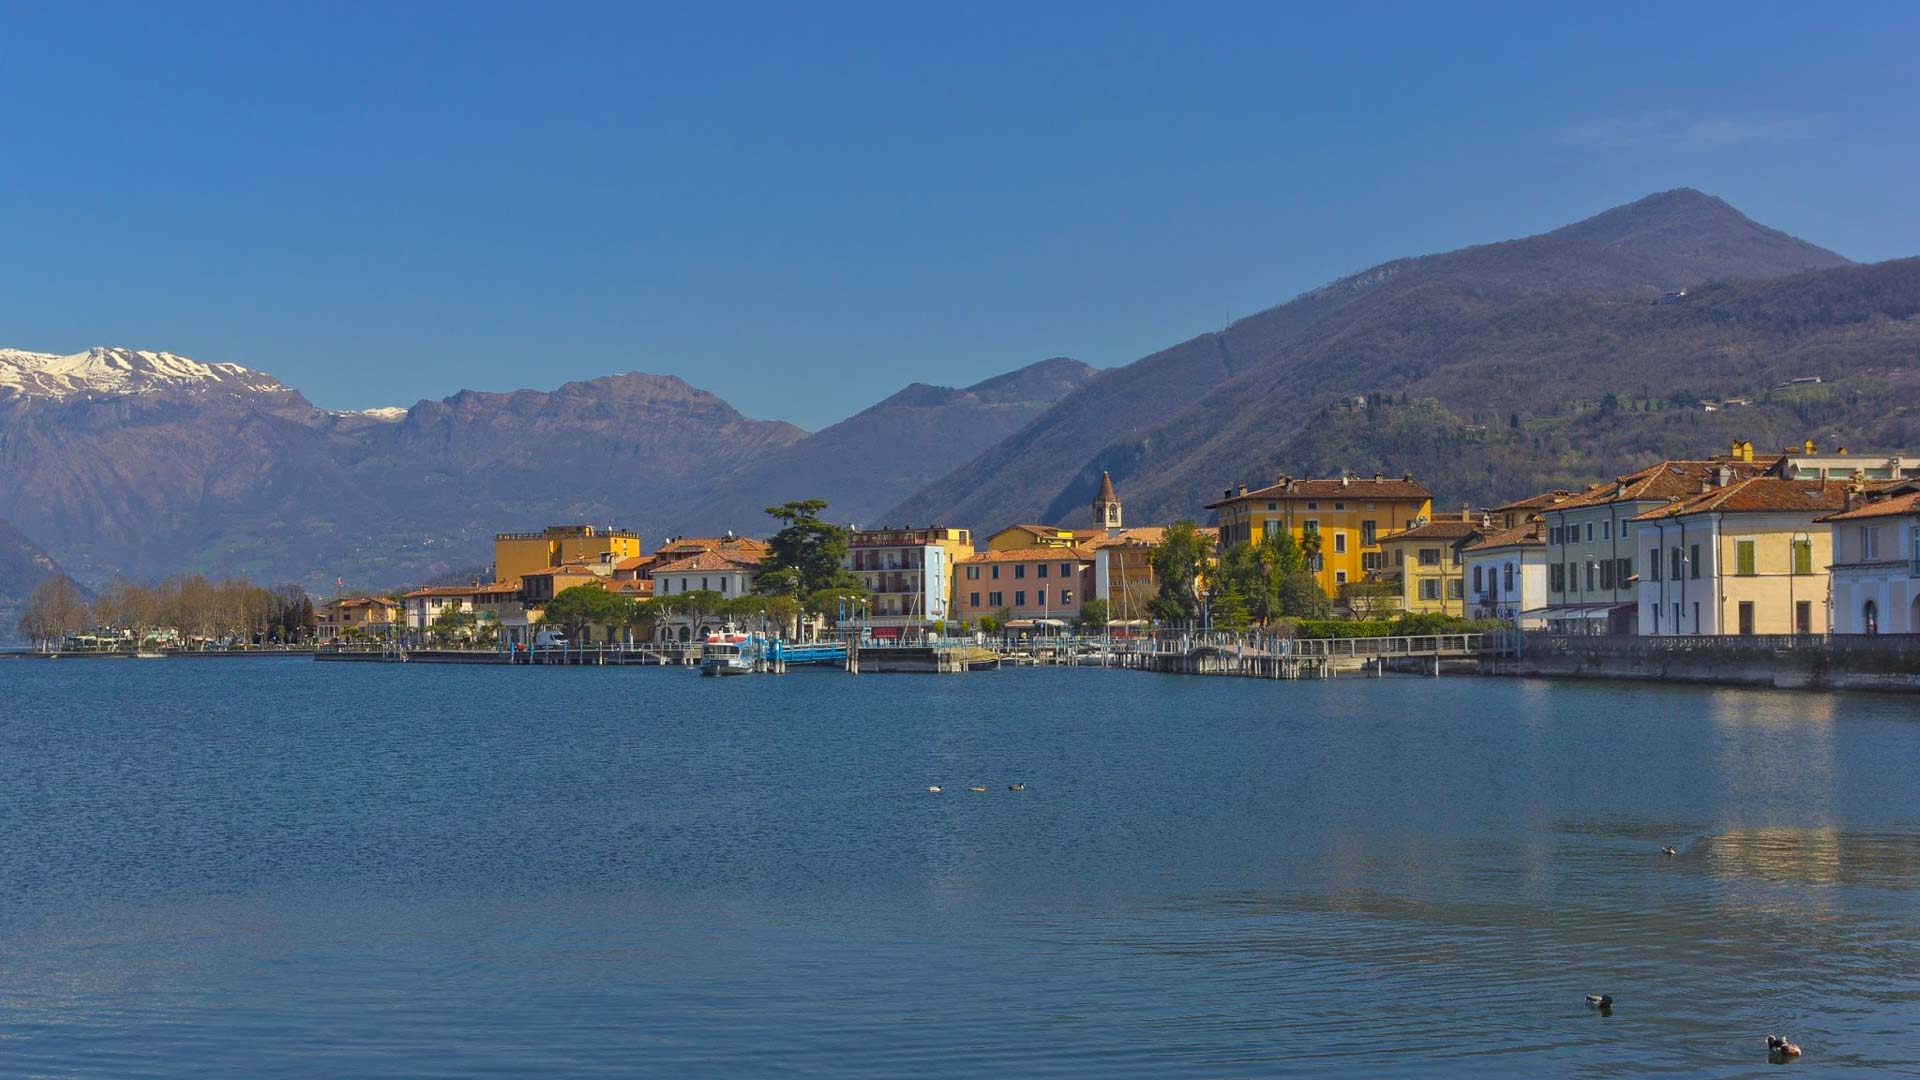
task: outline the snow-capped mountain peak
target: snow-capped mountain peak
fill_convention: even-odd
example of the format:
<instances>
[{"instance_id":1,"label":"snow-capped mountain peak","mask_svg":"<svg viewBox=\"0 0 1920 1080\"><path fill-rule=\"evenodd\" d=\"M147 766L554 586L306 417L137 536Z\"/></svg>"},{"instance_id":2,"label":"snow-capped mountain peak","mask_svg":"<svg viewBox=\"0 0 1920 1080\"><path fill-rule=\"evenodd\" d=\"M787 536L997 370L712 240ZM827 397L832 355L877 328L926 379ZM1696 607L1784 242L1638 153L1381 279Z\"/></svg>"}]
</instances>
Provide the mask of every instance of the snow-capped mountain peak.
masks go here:
<instances>
[{"instance_id":1,"label":"snow-capped mountain peak","mask_svg":"<svg viewBox=\"0 0 1920 1080\"><path fill-rule=\"evenodd\" d=\"M87 394L117 395L166 390L246 391L281 392L287 389L271 376L231 363L205 363L171 353L113 347L93 347L82 353L64 355L0 348L0 391L10 390L22 396L60 399Z\"/></svg>"}]
</instances>

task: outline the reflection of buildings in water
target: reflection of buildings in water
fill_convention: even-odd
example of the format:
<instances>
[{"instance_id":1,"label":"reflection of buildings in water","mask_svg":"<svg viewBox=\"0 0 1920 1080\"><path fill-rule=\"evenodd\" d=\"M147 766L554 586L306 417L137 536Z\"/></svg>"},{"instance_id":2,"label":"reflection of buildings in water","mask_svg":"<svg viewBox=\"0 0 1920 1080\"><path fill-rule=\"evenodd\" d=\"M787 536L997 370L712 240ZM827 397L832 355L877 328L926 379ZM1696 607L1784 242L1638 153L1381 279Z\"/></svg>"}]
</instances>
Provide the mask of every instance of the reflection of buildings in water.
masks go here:
<instances>
[{"instance_id":1,"label":"reflection of buildings in water","mask_svg":"<svg viewBox=\"0 0 1920 1080\"><path fill-rule=\"evenodd\" d=\"M1721 689L1710 694L1705 707L1715 736L1712 758L1717 781L1715 819L1739 823L1757 820L1792 820L1809 827L1831 825L1835 775L1834 724L1838 701L1831 695Z\"/></svg>"},{"instance_id":2,"label":"reflection of buildings in water","mask_svg":"<svg viewBox=\"0 0 1920 1080\"><path fill-rule=\"evenodd\" d=\"M1774 826L1721 831L1702 840L1708 868L1717 876L1753 878L1766 881L1821 886L1864 884L1910 887L1920 875L1920 838L1904 833L1849 833L1833 826L1813 827Z\"/></svg>"}]
</instances>

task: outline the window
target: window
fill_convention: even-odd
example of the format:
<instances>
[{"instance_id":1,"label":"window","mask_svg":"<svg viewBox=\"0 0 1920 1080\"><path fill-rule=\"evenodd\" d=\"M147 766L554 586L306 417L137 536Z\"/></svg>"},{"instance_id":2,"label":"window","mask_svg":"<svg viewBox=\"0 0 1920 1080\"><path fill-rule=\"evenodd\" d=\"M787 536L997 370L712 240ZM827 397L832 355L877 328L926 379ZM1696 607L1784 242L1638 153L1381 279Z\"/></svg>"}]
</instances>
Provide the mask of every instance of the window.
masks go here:
<instances>
[{"instance_id":1,"label":"window","mask_svg":"<svg viewBox=\"0 0 1920 1080\"><path fill-rule=\"evenodd\" d=\"M989 592L989 606L997 609L1004 606L1003 593L999 592Z\"/></svg>"},{"instance_id":2,"label":"window","mask_svg":"<svg viewBox=\"0 0 1920 1080\"><path fill-rule=\"evenodd\" d=\"M1670 550L1671 572L1670 576L1672 580L1677 581L1683 578L1682 566L1684 557L1681 549L1677 546Z\"/></svg>"},{"instance_id":3,"label":"window","mask_svg":"<svg viewBox=\"0 0 1920 1080\"><path fill-rule=\"evenodd\" d=\"M1514 588L1514 565L1511 561L1504 564L1503 584L1505 593L1510 596Z\"/></svg>"},{"instance_id":4,"label":"window","mask_svg":"<svg viewBox=\"0 0 1920 1080\"><path fill-rule=\"evenodd\" d=\"M1477 565L1473 569L1473 587L1475 592L1479 593L1484 591L1483 584L1483 566Z\"/></svg>"},{"instance_id":5,"label":"window","mask_svg":"<svg viewBox=\"0 0 1920 1080\"><path fill-rule=\"evenodd\" d=\"M1874 526L1862 526L1860 532L1862 561L1873 561L1877 559L1879 546L1878 527Z\"/></svg>"},{"instance_id":6,"label":"window","mask_svg":"<svg viewBox=\"0 0 1920 1080\"><path fill-rule=\"evenodd\" d=\"M1035 606L1045 607L1047 603L1047 590L1041 589L1036 592L1034 602Z\"/></svg>"},{"instance_id":7,"label":"window","mask_svg":"<svg viewBox=\"0 0 1920 1080\"><path fill-rule=\"evenodd\" d=\"M1307 504L1307 509L1310 511L1318 511L1318 503L1310 500Z\"/></svg>"},{"instance_id":8,"label":"window","mask_svg":"<svg viewBox=\"0 0 1920 1080\"><path fill-rule=\"evenodd\" d=\"M1633 564L1631 558L1624 557L1616 560L1617 564L1616 577L1620 587L1625 587L1633 574Z\"/></svg>"},{"instance_id":9,"label":"window","mask_svg":"<svg viewBox=\"0 0 1920 1080\"><path fill-rule=\"evenodd\" d=\"M979 580L979 566L969 566L967 569L967 578L970 580Z\"/></svg>"},{"instance_id":10,"label":"window","mask_svg":"<svg viewBox=\"0 0 1920 1080\"><path fill-rule=\"evenodd\" d=\"M1363 552L1362 557L1362 570L1376 570L1383 569L1385 565L1385 558L1384 553L1376 552Z\"/></svg>"},{"instance_id":11,"label":"window","mask_svg":"<svg viewBox=\"0 0 1920 1080\"><path fill-rule=\"evenodd\" d=\"M1272 512L1277 511L1277 502L1270 501L1266 505L1267 511Z\"/></svg>"},{"instance_id":12,"label":"window","mask_svg":"<svg viewBox=\"0 0 1920 1080\"><path fill-rule=\"evenodd\" d=\"M990 578L997 581L1000 577L1000 573L1001 567L997 564L990 567Z\"/></svg>"},{"instance_id":13,"label":"window","mask_svg":"<svg viewBox=\"0 0 1920 1080\"><path fill-rule=\"evenodd\" d=\"M1063 589L1058 592L1059 602L1063 607L1073 605L1073 594L1072 590Z\"/></svg>"},{"instance_id":14,"label":"window","mask_svg":"<svg viewBox=\"0 0 1920 1080\"><path fill-rule=\"evenodd\" d=\"M972 592L969 596L969 606L975 608L980 607L981 598L981 594L977 592Z\"/></svg>"},{"instance_id":15,"label":"window","mask_svg":"<svg viewBox=\"0 0 1920 1080\"><path fill-rule=\"evenodd\" d=\"M1361 546L1366 547L1375 546L1377 542L1377 521L1369 519L1361 521Z\"/></svg>"},{"instance_id":16,"label":"window","mask_svg":"<svg viewBox=\"0 0 1920 1080\"><path fill-rule=\"evenodd\" d=\"M1347 534L1343 531L1337 530L1333 533L1334 549L1334 553L1345 553L1347 550Z\"/></svg>"},{"instance_id":17,"label":"window","mask_svg":"<svg viewBox=\"0 0 1920 1080\"><path fill-rule=\"evenodd\" d=\"M1023 590L1017 590L1014 594L1014 607L1022 607L1026 606L1026 592Z\"/></svg>"},{"instance_id":18,"label":"window","mask_svg":"<svg viewBox=\"0 0 1920 1080\"><path fill-rule=\"evenodd\" d=\"M1792 554L1792 574L1802 576L1812 574L1812 539L1796 539L1791 542Z\"/></svg>"},{"instance_id":19,"label":"window","mask_svg":"<svg viewBox=\"0 0 1920 1080\"><path fill-rule=\"evenodd\" d=\"M1755 604L1751 601L1741 601L1738 606L1738 633L1743 636L1752 636L1755 632Z\"/></svg>"},{"instance_id":20,"label":"window","mask_svg":"<svg viewBox=\"0 0 1920 1080\"><path fill-rule=\"evenodd\" d=\"M1590 521L1585 524L1585 539L1588 544L1594 542L1594 524Z\"/></svg>"},{"instance_id":21,"label":"window","mask_svg":"<svg viewBox=\"0 0 1920 1080\"><path fill-rule=\"evenodd\" d=\"M1612 540L1612 535L1613 523L1612 518L1602 522L1602 531L1601 540Z\"/></svg>"},{"instance_id":22,"label":"window","mask_svg":"<svg viewBox=\"0 0 1920 1080\"><path fill-rule=\"evenodd\" d=\"M1062 578L1067 578L1071 576L1071 564L1062 562L1059 566L1059 576Z\"/></svg>"},{"instance_id":23,"label":"window","mask_svg":"<svg viewBox=\"0 0 1920 1080\"><path fill-rule=\"evenodd\" d=\"M1600 563L1600 589L1605 590L1613 590L1615 586L1615 565L1611 559Z\"/></svg>"},{"instance_id":24,"label":"window","mask_svg":"<svg viewBox=\"0 0 1920 1080\"><path fill-rule=\"evenodd\" d=\"M1597 583L1596 577L1597 573L1597 564L1589 560L1585 567L1585 591L1595 591Z\"/></svg>"},{"instance_id":25,"label":"window","mask_svg":"<svg viewBox=\"0 0 1920 1080\"><path fill-rule=\"evenodd\" d=\"M1440 548L1423 548L1418 550L1418 561L1420 566L1437 566L1440 562Z\"/></svg>"},{"instance_id":26,"label":"window","mask_svg":"<svg viewBox=\"0 0 1920 1080\"><path fill-rule=\"evenodd\" d=\"M1806 635L1811 634L1811 601L1801 600L1795 602L1795 634Z\"/></svg>"},{"instance_id":27,"label":"window","mask_svg":"<svg viewBox=\"0 0 1920 1080\"><path fill-rule=\"evenodd\" d=\"M1346 508L1344 502L1340 501L1336 501L1333 505L1333 509L1336 511L1342 511Z\"/></svg>"},{"instance_id":28,"label":"window","mask_svg":"<svg viewBox=\"0 0 1920 1080\"><path fill-rule=\"evenodd\" d=\"M1419 581L1420 600L1439 600L1439 580L1432 578L1426 578Z\"/></svg>"},{"instance_id":29,"label":"window","mask_svg":"<svg viewBox=\"0 0 1920 1080\"><path fill-rule=\"evenodd\" d=\"M1554 526L1549 529L1549 543L1557 545L1562 544L1562 527Z\"/></svg>"},{"instance_id":30,"label":"window","mask_svg":"<svg viewBox=\"0 0 1920 1080\"><path fill-rule=\"evenodd\" d=\"M1048 577L1049 564L1042 563L1037 565L1037 571L1036 576L1043 579Z\"/></svg>"},{"instance_id":31,"label":"window","mask_svg":"<svg viewBox=\"0 0 1920 1080\"><path fill-rule=\"evenodd\" d=\"M1662 581L1662 562L1659 556L1657 549L1652 549L1649 555L1649 565L1651 569L1651 581Z\"/></svg>"},{"instance_id":32,"label":"window","mask_svg":"<svg viewBox=\"0 0 1920 1080\"><path fill-rule=\"evenodd\" d=\"M1701 576L1701 563L1700 548L1699 544L1692 544L1689 550L1689 577L1698 580Z\"/></svg>"},{"instance_id":33,"label":"window","mask_svg":"<svg viewBox=\"0 0 1920 1080\"><path fill-rule=\"evenodd\" d=\"M1564 565L1568 592L1579 591L1579 568L1576 562L1569 562Z\"/></svg>"},{"instance_id":34,"label":"window","mask_svg":"<svg viewBox=\"0 0 1920 1080\"><path fill-rule=\"evenodd\" d=\"M1756 572L1755 559L1755 541L1750 539L1736 541L1736 575L1741 576L1755 576ZM1697 577L1698 564L1696 555L1695 570L1695 576ZM1694 551L1699 550L1696 545Z\"/></svg>"},{"instance_id":35,"label":"window","mask_svg":"<svg viewBox=\"0 0 1920 1080\"><path fill-rule=\"evenodd\" d=\"M1875 635L1879 633L1877 603L1873 600L1867 600L1864 604L1862 610L1862 627L1864 634Z\"/></svg>"},{"instance_id":36,"label":"window","mask_svg":"<svg viewBox=\"0 0 1920 1080\"><path fill-rule=\"evenodd\" d=\"M1015 563L1013 569L1014 570L1013 577L1017 580L1026 578L1026 564L1022 563Z\"/></svg>"},{"instance_id":37,"label":"window","mask_svg":"<svg viewBox=\"0 0 1920 1080\"><path fill-rule=\"evenodd\" d=\"M1565 592L1564 566L1556 562L1550 568L1550 589L1554 592Z\"/></svg>"},{"instance_id":38,"label":"window","mask_svg":"<svg viewBox=\"0 0 1920 1080\"><path fill-rule=\"evenodd\" d=\"M1307 519L1302 523L1303 534L1318 534L1320 530L1320 522L1316 519ZM1309 504L1310 508L1313 504Z\"/></svg>"},{"instance_id":39,"label":"window","mask_svg":"<svg viewBox=\"0 0 1920 1080\"><path fill-rule=\"evenodd\" d=\"M1335 571L1335 578L1336 584L1345 584L1348 580L1346 571L1342 570Z\"/></svg>"},{"instance_id":40,"label":"window","mask_svg":"<svg viewBox=\"0 0 1920 1080\"><path fill-rule=\"evenodd\" d=\"M1449 579L1447 582L1447 595L1448 599L1459 600L1463 598L1464 584L1461 579Z\"/></svg>"}]
</instances>

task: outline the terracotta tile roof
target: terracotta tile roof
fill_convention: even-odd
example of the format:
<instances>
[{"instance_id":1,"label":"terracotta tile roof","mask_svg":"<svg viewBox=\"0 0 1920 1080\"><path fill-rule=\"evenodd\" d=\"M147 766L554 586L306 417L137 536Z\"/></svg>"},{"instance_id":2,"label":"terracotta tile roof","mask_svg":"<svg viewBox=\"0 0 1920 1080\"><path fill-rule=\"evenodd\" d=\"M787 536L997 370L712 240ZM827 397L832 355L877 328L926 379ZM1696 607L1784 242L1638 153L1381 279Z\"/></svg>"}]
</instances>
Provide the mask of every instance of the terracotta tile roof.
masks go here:
<instances>
[{"instance_id":1,"label":"terracotta tile roof","mask_svg":"<svg viewBox=\"0 0 1920 1080\"><path fill-rule=\"evenodd\" d=\"M1841 509L1844 505L1846 483L1842 481L1807 482L1758 476L1748 478L1676 499L1667 505L1653 508L1629 519L1636 522L1653 521L1696 513L1732 513L1803 512L1822 514Z\"/></svg>"},{"instance_id":2,"label":"terracotta tile roof","mask_svg":"<svg viewBox=\"0 0 1920 1080\"><path fill-rule=\"evenodd\" d=\"M476 599L487 598L496 598L520 593L523 588L522 581L519 577L505 581L495 582L481 586L476 593Z\"/></svg>"},{"instance_id":3,"label":"terracotta tile roof","mask_svg":"<svg viewBox=\"0 0 1920 1080\"><path fill-rule=\"evenodd\" d=\"M1276 501L1310 499L1349 499L1426 500L1431 498L1431 493L1409 477L1337 477L1329 479L1302 479L1282 476L1274 485L1241 493L1232 493L1217 501L1205 504L1205 508L1213 509L1244 500Z\"/></svg>"},{"instance_id":4,"label":"terracotta tile roof","mask_svg":"<svg viewBox=\"0 0 1920 1080\"><path fill-rule=\"evenodd\" d=\"M478 586L430 586L413 590L404 594L404 598L444 596L442 597L469 597L480 591Z\"/></svg>"},{"instance_id":5,"label":"terracotta tile roof","mask_svg":"<svg viewBox=\"0 0 1920 1080\"><path fill-rule=\"evenodd\" d=\"M980 552L958 561L964 563L1017 562L1055 562L1065 560L1092 560L1092 549L1063 546L999 550Z\"/></svg>"},{"instance_id":6,"label":"terracotta tile roof","mask_svg":"<svg viewBox=\"0 0 1920 1080\"><path fill-rule=\"evenodd\" d=\"M363 596L340 598L327 602L323 607L329 607L343 610L351 608L372 607L376 606L381 607L396 608L403 606L398 602L386 597Z\"/></svg>"},{"instance_id":7,"label":"terracotta tile roof","mask_svg":"<svg viewBox=\"0 0 1920 1080\"><path fill-rule=\"evenodd\" d=\"M762 540L740 536L722 536L718 537L680 537L664 544L654 552L655 557L679 558L706 551L748 552L762 554L770 550L769 544Z\"/></svg>"},{"instance_id":8,"label":"terracotta tile roof","mask_svg":"<svg viewBox=\"0 0 1920 1080\"><path fill-rule=\"evenodd\" d=\"M568 563L556 567L552 567L524 575L526 577L551 576L599 576L586 565L578 563Z\"/></svg>"},{"instance_id":9,"label":"terracotta tile roof","mask_svg":"<svg viewBox=\"0 0 1920 1080\"><path fill-rule=\"evenodd\" d=\"M1545 542L1542 525L1538 522L1529 522L1510 529L1498 530L1465 547L1463 551L1475 551L1516 546L1543 546Z\"/></svg>"},{"instance_id":10,"label":"terracotta tile roof","mask_svg":"<svg viewBox=\"0 0 1920 1080\"><path fill-rule=\"evenodd\" d=\"M644 555L640 556L631 556L616 561L612 564L615 571L620 572L634 571L655 563L659 559L657 555Z\"/></svg>"},{"instance_id":11,"label":"terracotta tile roof","mask_svg":"<svg viewBox=\"0 0 1920 1080\"><path fill-rule=\"evenodd\" d=\"M1469 522L1454 518L1429 522L1419 527L1381 536L1378 541L1383 544L1406 540L1456 540L1492 531L1478 521Z\"/></svg>"},{"instance_id":12,"label":"terracotta tile roof","mask_svg":"<svg viewBox=\"0 0 1920 1080\"><path fill-rule=\"evenodd\" d=\"M1909 515L1920 515L1920 492L1911 492L1866 503L1851 510L1845 510L1814 519L1821 522L1845 521Z\"/></svg>"},{"instance_id":13,"label":"terracotta tile roof","mask_svg":"<svg viewBox=\"0 0 1920 1080\"><path fill-rule=\"evenodd\" d=\"M1736 480L1763 474L1779 460L1775 457L1748 462L1727 458L1700 460L1676 460L1664 461L1618 478L1612 483L1593 484L1569 499L1547 507L1557 511L1606 505L1627 501L1661 500L1683 498L1699 492L1701 483L1713 477L1722 466L1729 468Z\"/></svg>"},{"instance_id":14,"label":"terracotta tile roof","mask_svg":"<svg viewBox=\"0 0 1920 1080\"><path fill-rule=\"evenodd\" d=\"M1557 489L1491 508L1490 513L1501 513L1509 511L1532 510L1540 509L1558 504L1572 498L1573 494L1569 489Z\"/></svg>"},{"instance_id":15,"label":"terracotta tile roof","mask_svg":"<svg viewBox=\"0 0 1920 1080\"><path fill-rule=\"evenodd\" d=\"M702 551L690 556L655 567L651 573L655 576L677 573L697 572L756 571L761 559L738 554L729 554L716 551Z\"/></svg>"}]
</instances>

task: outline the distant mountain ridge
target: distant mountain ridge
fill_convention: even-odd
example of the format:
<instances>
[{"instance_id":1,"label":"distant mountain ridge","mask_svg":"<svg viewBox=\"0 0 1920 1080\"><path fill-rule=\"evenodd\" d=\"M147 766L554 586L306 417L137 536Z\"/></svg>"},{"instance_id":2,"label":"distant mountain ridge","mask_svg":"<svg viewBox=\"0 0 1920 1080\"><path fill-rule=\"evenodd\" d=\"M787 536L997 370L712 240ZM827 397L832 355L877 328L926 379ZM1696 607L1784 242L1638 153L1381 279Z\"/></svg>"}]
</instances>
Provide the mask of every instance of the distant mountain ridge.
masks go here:
<instances>
[{"instance_id":1,"label":"distant mountain ridge","mask_svg":"<svg viewBox=\"0 0 1920 1080\"><path fill-rule=\"evenodd\" d=\"M1416 471L1443 499L1486 499L1581 482L1663 453L1696 454L1736 434L1760 442L1814 435L1908 449L1920 442L1914 261L1856 267L1838 255L1752 222L1722 201L1686 189L1659 194L1538 236L1383 263L1114 370L1056 357L961 389L913 384L819 432L750 417L680 377L635 372L510 393L465 391L404 410L326 411L263 372L156 352L105 348L69 355L0 350L0 517L13 521L85 585L192 570L365 588L431 581L487 561L492 533L578 520L637 528L651 541L672 534L767 530L762 507L796 497L827 497L832 519L867 524L950 524L984 531L1022 519L1078 523L1103 470L1112 472L1134 523L1194 514L1217 486L1288 470ZM1787 373L1823 375L1820 393L1769 391ZM1687 399L1750 396L1754 405L1704 414ZM1685 287L1683 303L1653 303Z\"/></svg>"},{"instance_id":2,"label":"distant mountain ridge","mask_svg":"<svg viewBox=\"0 0 1920 1080\"><path fill-rule=\"evenodd\" d=\"M835 514L865 518L976 453L1084 382L1092 370L1072 360L1044 361L961 390L915 385L815 437L788 422L748 419L718 397L675 376L635 372L510 393L465 391L404 410L327 411L263 373L235 364L209 364L168 353L99 348L72 355L0 351L10 381L0 386L0 511L40 535L82 581L101 583L118 574L141 580L184 570L301 579L318 589L337 577L371 588L426 580L488 561L492 533L572 520L622 524L655 539L671 534L762 529L768 504L827 491Z\"/></svg>"},{"instance_id":3,"label":"distant mountain ridge","mask_svg":"<svg viewBox=\"0 0 1920 1080\"><path fill-rule=\"evenodd\" d=\"M1437 345L1464 320L1502 312L1544 297L1580 296L1638 302L1718 278L1763 278L1850 265L1844 257L1751 221L1723 201L1690 189L1660 193L1545 234L1384 263L1102 375L1000 444L888 512L890 518L935 521L1077 521L1103 470L1122 483L1130 516L1197 513L1214 475L1242 468L1244 460L1292 434L1335 394L1402 389L1420 379L1426 360L1392 344L1411 336Z\"/></svg>"},{"instance_id":4,"label":"distant mountain ridge","mask_svg":"<svg viewBox=\"0 0 1920 1080\"><path fill-rule=\"evenodd\" d=\"M63 399L77 395L105 395L147 393L159 390L281 394L289 391L272 377L232 363L206 364L170 353L97 346L79 354L60 355L0 347L0 393Z\"/></svg>"}]
</instances>

